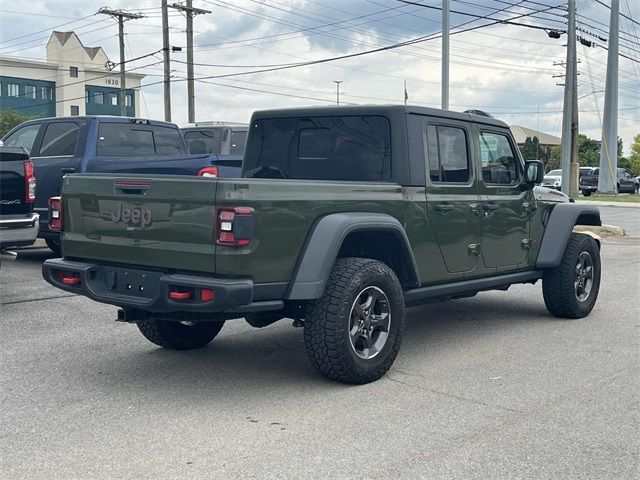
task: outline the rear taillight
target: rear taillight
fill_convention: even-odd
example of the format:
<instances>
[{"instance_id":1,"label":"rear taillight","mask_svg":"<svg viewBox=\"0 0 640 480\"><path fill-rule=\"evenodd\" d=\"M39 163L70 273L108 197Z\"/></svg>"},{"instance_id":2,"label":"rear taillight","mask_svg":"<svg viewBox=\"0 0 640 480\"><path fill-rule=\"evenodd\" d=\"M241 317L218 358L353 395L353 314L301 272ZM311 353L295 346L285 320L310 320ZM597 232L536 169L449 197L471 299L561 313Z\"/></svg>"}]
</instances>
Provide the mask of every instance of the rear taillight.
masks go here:
<instances>
[{"instance_id":1,"label":"rear taillight","mask_svg":"<svg viewBox=\"0 0 640 480\"><path fill-rule=\"evenodd\" d=\"M48 227L50 231L58 232L62 232L64 226L63 223L63 203L61 197L50 197L48 201L49 211L49 220Z\"/></svg>"},{"instance_id":2,"label":"rear taillight","mask_svg":"<svg viewBox=\"0 0 640 480\"><path fill-rule=\"evenodd\" d=\"M208 177L212 177L217 178L218 176L218 168L214 166L210 166L208 167L204 167L199 170L197 175L199 176Z\"/></svg>"},{"instance_id":3,"label":"rear taillight","mask_svg":"<svg viewBox=\"0 0 640 480\"><path fill-rule=\"evenodd\" d=\"M255 218L255 212L253 208L249 207L228 207L216 209L216 243L219 245L241 247L249 245L253 239Z\"/></svg>"},{"instance_id":4,"label":"rear taillight","mask_svg":"<svg viewBox=\"0 0 640 480\"><path fill-rule=\"evenodd\" d=\"M25 182L25 199L26 203L34 203L35 199L36 180L34 172L34 167L32 161L25 161L24 164L25 176L24 174Z\"/></svg>"}]
</instances>

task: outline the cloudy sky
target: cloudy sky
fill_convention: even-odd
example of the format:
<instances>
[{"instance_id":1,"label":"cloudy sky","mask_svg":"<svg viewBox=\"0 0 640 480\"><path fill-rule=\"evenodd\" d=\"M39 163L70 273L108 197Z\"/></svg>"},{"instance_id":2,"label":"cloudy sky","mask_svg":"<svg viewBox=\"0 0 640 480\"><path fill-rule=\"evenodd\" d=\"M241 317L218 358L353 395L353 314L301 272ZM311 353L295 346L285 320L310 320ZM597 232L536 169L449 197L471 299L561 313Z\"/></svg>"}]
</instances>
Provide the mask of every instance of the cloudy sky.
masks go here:
<instances>
[{"instance_id":1,"label":"cloudy sky","mask_svg":"<svg viewBox=\"0 0 640 480\"><path fill-rule=\"evenodd\" d=\"M354 104L403 102L405 80L410 104L440 107L440 11L394 0L193 0L194 6L213 12L195 17L196 120L219 120L247 122L252 110L277 107L332 104L336 99L336 81L341 81L341 102ZM451 35L450 109L460 111L472 108L482 109L507 122L559 135L561 131L562 81L563 66L556 65L565 59L566 36L552 40L545 30L499 23ZM143 56L162 48L160 0L56 0L38 1L0 0L0 55L45 60L45 45L51 30L75 30L85 46L102 46L111 60L118 61L117 24L105 15L93 15L103 6L142 12L146 18L125 23L128 59ZM594 138L600 138L605 78L610 0L577 0L579 34L596 45L590 48L578 44L580 131ZM451 0L452 33L501 20L564 30L566 2L559 0ZM621 13L630 18L620 17L621 51L619 77L619 131L627 153L633 137L640 132L640 0L621 0ZM141 115L163 119L162 67L160 54L132 62L136 72L144 73ZM187 122L185 50L172 56L172 103L174 123ZM425 36L427 40L420 43L334 61L274 71L260 70L369 51ZM170 10L171 45L185 47L185 19L178 11ZM440 0L414 0L419 3L440 8Z\"/></svg>"}]
</instances>

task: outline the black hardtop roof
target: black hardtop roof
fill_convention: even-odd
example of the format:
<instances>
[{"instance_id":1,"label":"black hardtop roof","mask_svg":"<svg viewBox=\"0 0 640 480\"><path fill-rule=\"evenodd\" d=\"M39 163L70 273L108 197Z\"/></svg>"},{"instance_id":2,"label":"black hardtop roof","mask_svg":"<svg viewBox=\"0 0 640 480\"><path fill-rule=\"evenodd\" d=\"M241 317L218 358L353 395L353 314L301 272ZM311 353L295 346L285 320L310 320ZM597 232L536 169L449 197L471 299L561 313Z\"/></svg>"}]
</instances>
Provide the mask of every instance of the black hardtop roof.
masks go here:
<instances>
[{"instance_id":1,"label":"black hardtop roof","mask_svg":"<svg viewBox=\"0 0 640 480\"><path fill-rule=\"evenodd\" d=\"M136 121L148 122L150 125L177 127L174 123L148 119L137 117L129 117L106 115L84 115L82 116L71 116L47 117L37 118L23 122L23 124L37 123L44 121L61 121L96 120L111 123L132 123Z\"/></svg>"},{"instance_id":2,"label":"black hardtop roof","mask_svg":"<svg viewBox=\"0 0 640 480\"><path fill-rule=\"evenodd\" d=\"M487 116L452 111L433 108L423 107L408 105L358 105L356 106L321 106L286 108L282 109L262 110L254 112L252 116L252 121L261 118L319 117L324 116L359 115L375 115L390 116L393 114L412 114L478 123L505 128L509 128L505 122Z\"/></svg>"}]
</instances>

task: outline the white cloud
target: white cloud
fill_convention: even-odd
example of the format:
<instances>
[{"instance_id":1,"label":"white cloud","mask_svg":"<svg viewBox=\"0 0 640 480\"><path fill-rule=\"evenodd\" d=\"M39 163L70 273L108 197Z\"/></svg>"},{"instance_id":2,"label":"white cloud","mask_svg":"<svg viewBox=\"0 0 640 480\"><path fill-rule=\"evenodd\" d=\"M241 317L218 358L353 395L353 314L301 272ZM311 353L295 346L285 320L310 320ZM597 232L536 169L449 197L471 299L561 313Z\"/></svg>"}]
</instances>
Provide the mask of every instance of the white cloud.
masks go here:
<instances>
[{"instance_id":1,"label":"white cloud","mask_svg":"<svg viewBox=\"0 0 640 480\"><path fill-rule=\"evenodd\" d=\"M269 65L313 60L362 51L439 31L440 12L402 4L394 0L211 0L194 0L194 5L214 12L195 18L196 63L223 65ZM341 80L342 101L352 103L402 103L405 78L411 103L438 107L440 100L440 39L409 47L322 64L286 70L210 80L218 85L196 82L196 118L246 122L254 109L329 103L335 102L335 80ZM510 25L497 25L451 36L451 78L450 101L452 109L481 108L508 122L559 135L561 127L562 91L552 74L563 70L552 63L564 60L566 36L554 41L542 31ZM3 13L0 53L42 59L48 32L15 40L11 39L51 27L97 12L103 0L31 1L28 13ZM581 132L599 140L603 100L606 51L599 47L586 51L580 46L578 52L581 58L579 83ZM640 65L620 57L619 133L628 151L633 136L640 132ZM145 0L135 3L149 18L125 23L130 57L143 55L161 48L159 1ZM116 23L105 17L102 23L85 26L103 17L96 16L58 28L75 29L85 45L102 45L111 59L118 59ZM172 86L173 121L186 122L186 83L177 79L185 76L186 66L175 61L172 65L177 80ZM578 1L582 29L594 30L593 26L607 31L608 10L593 2ZM163 119L162 84L144 88L143 95L150 117ZM185 46L185 20L178 12L171 10L171 45ZM452 9L483 14L506 5L486 0L471 7L469 3L453 1ZM640 59L640 47L632 36L640 27L622 19L623 43L636 46L626 53ZM250 70L250 68L194 67L197 78ZM162 65L143 69L148 75L143 84L161 81ZM561 27L561 18L548 13L533 21ZM112 0L109 7L133 10L131 2ZM629 2L634 18L640 18L640 2ZM469 21L470 17L452 15L452 26ZM177 60L186 60L185 52L172 56ZM4 2L5 10L19 10ZM531 10L510 8L522 12Z\"/></svg>"}]
</instances>

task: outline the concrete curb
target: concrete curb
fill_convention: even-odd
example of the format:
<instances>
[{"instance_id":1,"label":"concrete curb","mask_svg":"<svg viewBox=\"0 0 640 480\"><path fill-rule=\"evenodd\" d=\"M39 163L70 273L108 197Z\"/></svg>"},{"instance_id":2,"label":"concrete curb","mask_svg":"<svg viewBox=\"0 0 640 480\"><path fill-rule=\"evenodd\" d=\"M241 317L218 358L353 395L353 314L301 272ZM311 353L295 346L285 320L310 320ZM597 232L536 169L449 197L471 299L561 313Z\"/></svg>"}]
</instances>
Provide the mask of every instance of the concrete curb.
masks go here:
<instances>
[{"instance_id":1,"label":"concrete curb","mask_svg":"<svg viewBox=\"0 0 640 480\"><path fill-rule=\"evenodd\" d=\"M622 237L626 235L624 229L620 227L612 225L593 226L585 225L578 225L574 227L573 231L577 233L583 233L588 234L597 239L597 240L601 240L603 238Z\"/></svg>"}]
</instances>

